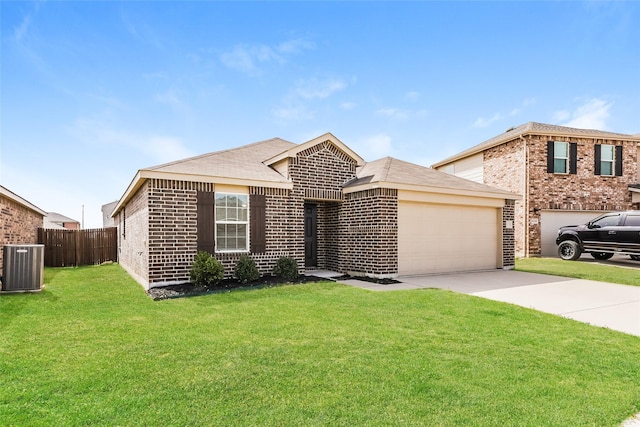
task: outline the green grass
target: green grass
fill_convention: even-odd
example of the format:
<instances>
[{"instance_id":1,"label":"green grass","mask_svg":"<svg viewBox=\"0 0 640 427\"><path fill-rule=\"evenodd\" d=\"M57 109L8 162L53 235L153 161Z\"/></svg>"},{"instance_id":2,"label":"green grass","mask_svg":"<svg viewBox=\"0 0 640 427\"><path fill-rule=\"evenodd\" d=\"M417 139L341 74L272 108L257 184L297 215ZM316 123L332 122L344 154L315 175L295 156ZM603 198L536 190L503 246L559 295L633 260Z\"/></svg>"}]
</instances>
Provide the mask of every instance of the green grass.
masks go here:
<instances>
[{"instance_id":1,"label":"green grass","mask_svg":"<svg viewBox=\"0 0 640 427\"><path fill-rule=\"evenodd\" d=\"M616 426L640 409L640 338L502 303L441 290L401 291L378 293L328 282L231 292L198 297L153 302L118 265L69 269L46 269L46 289L38 294L0 295L0 425L33 426L137 425L196 426L200 425L331 426Z\"/></svg>"},{"instance_id":2,"label":"green grass","mask_svg":"<svg viewBox=\"0 0 640 427\"><path fill-rule=\"evenodd\" d=\"M601 264L595 262L573 261L566 261L561 259L549 258L524 258L516 260L516 270L521 271L569 277L621 284L640 286L640 270L632 268Z\"/></svg>"}]
</instances>

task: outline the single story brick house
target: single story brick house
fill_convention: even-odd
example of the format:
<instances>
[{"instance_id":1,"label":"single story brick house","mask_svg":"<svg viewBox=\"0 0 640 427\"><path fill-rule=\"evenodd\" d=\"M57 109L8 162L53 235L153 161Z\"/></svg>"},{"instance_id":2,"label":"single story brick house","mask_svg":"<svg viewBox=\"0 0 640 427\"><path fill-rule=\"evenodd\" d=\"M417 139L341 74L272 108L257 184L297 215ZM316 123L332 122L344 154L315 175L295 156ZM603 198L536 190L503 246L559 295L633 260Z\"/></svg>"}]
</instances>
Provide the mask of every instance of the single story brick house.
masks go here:
<instances>
[{"instance_id":1,"label":"single story brick house","mask_svg":"<svg viewBox=\"0 0 640 427\"><path fill-rule=\"evenodd\" d=\"M5 245L38 244L38 228L43 227L43 218L47 213L18 195L0 185L0 275L2 274L3 268L3 252L2 247Z\"/></svg>"},{"instance_id":2,"label":"single story brick house","mask_svg":"<svg viewBox=\"0 0 640 427\"><path fill-rule=\"evenodd\" d=\"M617 210L640 209L640 134L632 135L594 129L582 129L543 123L529 122L509 129L505 132L432 165L434 169L522 195L515 205L515 226L516 256L557 256L555 240L559 226L582 224L604 213Z\"/></svg>"},{"instance_id":3,"label":"single story brick house","mask_svg":"<svg viewBox=\"0 0 640 427\"><path fill-rule=\"evenodd\" d=\"M198 250L208 251L224 264L226 276L230 276L240 255L249 253L262 273L270 273L278 257L287 256L296 259L302 272L318 269L327 269L342 273L382 278L406 275L510 268L514 266L513 214L516 194L389 157L368 163L334 136L328 133L308 142L297 144L276 138L224 151L216 152L139 170L115 207L112 215L119 230L119 263L145 288L189 281L189 269Z\"/></svg>"}]
</instances>

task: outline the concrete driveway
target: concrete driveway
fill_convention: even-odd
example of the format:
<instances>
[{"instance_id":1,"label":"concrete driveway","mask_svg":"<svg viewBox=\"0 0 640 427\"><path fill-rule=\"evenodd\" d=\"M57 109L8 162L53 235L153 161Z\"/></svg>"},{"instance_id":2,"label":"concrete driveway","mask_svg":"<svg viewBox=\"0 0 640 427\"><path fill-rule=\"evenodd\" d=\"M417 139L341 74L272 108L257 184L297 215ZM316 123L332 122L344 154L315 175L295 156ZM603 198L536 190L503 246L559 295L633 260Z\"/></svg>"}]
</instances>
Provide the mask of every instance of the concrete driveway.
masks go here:
<instances>
[{"instance_id":1,"label":"concrete driveway","mask_svg":"<svg viewBox=\"0 0 640 427\"><path fill-rule=\"evenodd\" d=\"M634 335L640 336L640 287L614 284L524 272L496 270L492 271L441 275L413 276L402 276L397 279L402 283L386 285L377 284L356 280L347 280L342 283L377 291L384 291L405 289L440 288L522 306Z\"/></svg>"}]
</instances>

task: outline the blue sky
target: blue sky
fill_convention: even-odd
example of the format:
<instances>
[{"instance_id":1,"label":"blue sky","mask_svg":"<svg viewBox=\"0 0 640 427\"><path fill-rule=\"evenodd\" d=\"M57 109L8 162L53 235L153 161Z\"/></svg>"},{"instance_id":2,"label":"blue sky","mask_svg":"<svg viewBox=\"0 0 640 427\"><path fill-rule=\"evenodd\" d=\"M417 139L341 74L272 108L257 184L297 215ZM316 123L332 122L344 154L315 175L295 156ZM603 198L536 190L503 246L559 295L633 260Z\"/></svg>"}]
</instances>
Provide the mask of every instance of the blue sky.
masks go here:
<instances>
[{"instance_id":1,"label":"blue sky","mask_svg":"<svg viewBox=\"0 0 640 427\"><path fill-rule=\"evenodd\" d=\"M39 2L1 1L0 134L0 183L43 209L81 220L84 205L84 228L101 227L100 205L119 199L138 169L183 158L277 137L299 144L329 131L367 160L390 156L427 166L505 131L508 127L532 121L630 133L640 133L640 2L613 1L563 2L291 2L135 1Z\"/></svg>"}]
</instances>

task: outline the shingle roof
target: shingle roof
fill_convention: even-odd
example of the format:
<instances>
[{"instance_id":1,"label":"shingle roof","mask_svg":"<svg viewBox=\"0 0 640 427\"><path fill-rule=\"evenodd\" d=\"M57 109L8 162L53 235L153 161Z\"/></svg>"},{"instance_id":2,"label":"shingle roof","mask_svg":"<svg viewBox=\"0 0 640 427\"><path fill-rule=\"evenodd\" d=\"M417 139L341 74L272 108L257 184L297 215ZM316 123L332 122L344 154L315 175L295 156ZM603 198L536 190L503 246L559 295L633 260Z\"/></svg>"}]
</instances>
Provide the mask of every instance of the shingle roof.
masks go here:
<instances>
[{"instance_id":1,"label":"shingle roof","mask_svg":"<svg viewBox=\"0 0 640 427\"><path fill-rule=\"evenodd\" d=\"M278 182L288 182L287 179L262 162L292 148L297 144L277 138L267 140L228 150L210 153L144 169L149 171L195 175L204 175L246 180L252 180Z\"/></svg>"},{"instance_id":2,"label":"shingle roof","mask_svg":"<svg viewBox=\"0 0 640 427\"><path fill-rule=\"evenodd\" d=\"M79 221L73 219L58 213L54 212L48 212L45 218L45 221L53 223L67 223L71 222L75 223L79 223Z\"/></svg>"},{"instance_id":3,"label":"shingle roof","mask_svg":"<svg viewBox=\"0 0 640 427\"><path fill-rule=\"evenodd\" d=\"M47 214L45 211L34 205L28 201L5 187L0 185L0 195L9 199L43 216Z\"/></svg>"},{"instance_id":4,"label":"shingle roof","mask_svg":"<svg viewBox=\"0 0 640 427\"><path fill-rule=\"evenodd\" d=\"M501 195L507 198L517 198L515 194L439 171L390 157L367 163L358 169L356 179L346 184L343 188L351 188L371 184L392 184L397 187L427 187L431 189L439 188L443 189Z\"/></svg>"},{"instance_id":5,"label":"shingle roof","mask_svg":"<svg viewBox=\"0 0 640 427\"><path fill-rule=\"evenodd\" d=\"M509 129L505 132L459 153L434 164L432 167L438 167L456 160L464 158L528 134L533 134L555 136L566 136L600 138L630 140L636 140L640 143L640 134L633 135L590 129L583 129L533 122L529 122Z\"/></svg>"},{"instance_id":6,"label":"shingle roof","mask_svg":"<svg viewBox=\"0 0 640 427\"><path fill-rule=\"evenodd\" d=\"M348 155L353 157L358 165L356 178L345 185L345 189L376 183L381 183L392 188L403 186L418 189L424 187L456 190L469 193L480 192L486 195L510 198L519 197L510 193L421 166L389 157L372 162L366 163L355 153L331 134L327 134L300 145L276 138L228 150L210 153L139 170L122 197L118 202L111 215L115 215L126 203L148 178L163 178L243 185L263 185L281 188L291 188L292 182L270 166L273 163L290 156L312 143L330 140L340 149Z\"/></svg>"}]
</instances>

